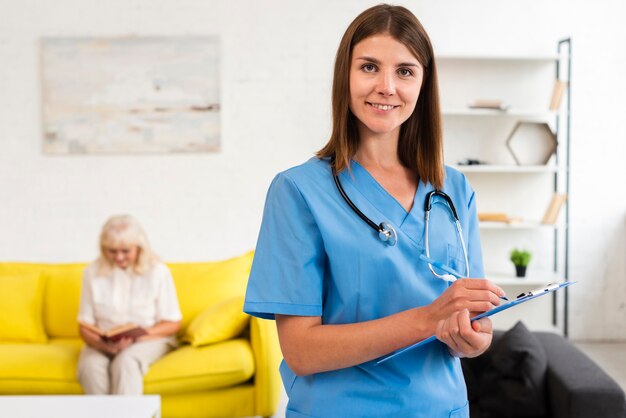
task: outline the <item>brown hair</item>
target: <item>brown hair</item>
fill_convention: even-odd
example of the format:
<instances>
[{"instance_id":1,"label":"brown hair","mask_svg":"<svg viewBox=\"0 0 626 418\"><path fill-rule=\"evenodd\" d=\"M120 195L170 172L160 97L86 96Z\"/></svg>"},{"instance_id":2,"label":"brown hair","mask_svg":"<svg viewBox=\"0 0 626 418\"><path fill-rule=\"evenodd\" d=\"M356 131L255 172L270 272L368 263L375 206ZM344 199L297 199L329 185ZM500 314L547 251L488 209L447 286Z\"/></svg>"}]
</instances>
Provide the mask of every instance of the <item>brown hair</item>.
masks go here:
<instances>
[{"instance_id":1,"label":"brown hair","mask_svg":"<svg viewBox=\"0 0 626 418\"><path fill-rule=\"evenodd\" d=\"M354 46L366 38L378 34L388 34L408 48L424 68L424 75L419 97L414 111L407 121L401 125L398 146L398 156L402 164L416 173L421 181L431 183L437 190L442 188L444 179L443 146L437 75L432 46L428 35L416 17L405 7L382 4L370 8L361 13L348 27L340 43L336 56L332 94L333 127L331 136L328 142L316 155L320 158L331 157L333 171L338 172L349 166L349 161L357 151L359 140L356 118L349 108L350 88L349 76Z\"/></svg>"}]
</instances>

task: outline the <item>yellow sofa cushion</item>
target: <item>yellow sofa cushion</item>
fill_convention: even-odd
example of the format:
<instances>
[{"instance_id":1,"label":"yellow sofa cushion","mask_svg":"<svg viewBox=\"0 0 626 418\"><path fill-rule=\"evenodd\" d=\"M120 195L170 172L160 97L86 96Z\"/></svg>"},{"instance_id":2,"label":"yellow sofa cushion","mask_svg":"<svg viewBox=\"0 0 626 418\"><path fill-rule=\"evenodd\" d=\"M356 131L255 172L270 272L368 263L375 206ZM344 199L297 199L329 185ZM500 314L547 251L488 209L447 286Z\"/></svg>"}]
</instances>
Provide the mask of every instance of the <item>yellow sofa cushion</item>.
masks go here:
<instances>
[{"instance_id":1,"label":"yellow sofa cushion","mask_svg":"<svg viewBox=\"0 0 626 418\"><path fill-rule=\"evenodd\" d=\"M78 329L77 318L80 300L80 292L82 277L82 273L87 264L84 263L77 263L73 264L53 264L45 265L42 271L42 275L46 278L46 290L44 298L44 325L49 336L54 337L63 337L67 338L79 336Z\"/></svg>"},{"instance_id":2,"label":"yellow sofa cushion","mask_svg":"<svg viewBox=\"0 0 626 418\"><path fill-rule=\"evenodd\" d=\"M158 393L163 395L196 392L231 386L247 381L253 376L255 369L253 354L248 339L235 339L197 348L185 345L171 352L153 364L144 378L145 388L145 393Z\"/></svg>"},{"instance_id":3,"label":"yellow sofa cushion","mask_svg":"<svg viewBox=\"0 0 626 418\"><path fill-rule=\"evenodd\" d=\"M42 306L44 287L44 278L36 272L18 275L6 274L0 274L0 330L0 342L25 342L42 343L47 341L47 337L43 327Z\"/></svg>"},{"instance_id":4,"label":"yellow sofa cushion","mask_svg":"<svg viewBox=\"0 0 626 418\"><path fill-rule=\"evenodd\" d=\"M80 296L81 277L86 263L58 264L16 263L0 263L0 275L4 274L22 276L32 274L41 275L45 282L45 291L43 295L43 325L49 338L60 337L78 337L78 326L76 321Z\"/></svg>"},{"instance_id":5,"label":"yellow sofa cushion","mask_svg":"<svg viewBox=\"0 0 626 418\"><path fill-rule=\"evenodd\" d=\"M76 376L78 356L83 343L79 338L73 339L50 339L47 344L23 343L0 344L0 394L44 394L67 393L82 393L81 388Z\"/></svg>"},{"instance_id":6,"label":"yellow sofa cushion","mask_svg":"<svg viewBox=\"0 0 626 418\"><path fill-rule=\"evenodd\" d=\"M240 335L249 324L250 317L243 312L243 307L244 297L238 296L221 302L206 309L192 320L182 340L190 343L194 347L211 344L222 341L234 338Z\"/></svg>"},{"instance_id":7,"label":"yellow sofa cushion","mask_svg":"<svg viewBox=\"0 0 626 418\"><path fill-rule=\"evenodd\" d=\"M193 319L208 307L226 299L238 296L244 296L253 257L253 251L241 256L222 261L195 263L168 263L174 280L181 310L183 317L179 335L183 336L186 328Z\"/></svg>"}]
</instances>

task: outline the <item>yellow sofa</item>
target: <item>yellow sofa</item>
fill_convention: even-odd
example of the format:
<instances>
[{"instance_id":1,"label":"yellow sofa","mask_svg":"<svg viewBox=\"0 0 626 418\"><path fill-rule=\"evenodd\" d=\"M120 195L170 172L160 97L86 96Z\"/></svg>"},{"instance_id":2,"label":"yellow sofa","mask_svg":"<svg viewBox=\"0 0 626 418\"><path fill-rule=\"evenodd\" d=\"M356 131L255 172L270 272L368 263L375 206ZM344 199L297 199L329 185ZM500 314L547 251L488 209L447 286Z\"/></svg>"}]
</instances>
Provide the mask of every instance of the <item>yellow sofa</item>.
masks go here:
<instances>
[{"instance_id":1,"label":"yellow sofa","mask_svg":"<svg viewBox=\"0 0 626 418\"><path fill-rule=\"evenodd\" d=\"M77 316L83 264L0 263L0 310L0 315L0 351L0 395L17 394L81 394L82 389L76 377L77 360L83 343L78 335ZM278 372L280 353L275 327L271 321L250 318L241 335L227 340L197 347L185 343L152 365L144 380L146 394L161 394L163 418L270 416L276 411L280 392L280 379ZM222 301L243 296L252 260L252 252L242 256L218 262L168 264L172 272L183 316L179 337L184 337L187 327L194 318Z\"/></svg>"}]
</instances>

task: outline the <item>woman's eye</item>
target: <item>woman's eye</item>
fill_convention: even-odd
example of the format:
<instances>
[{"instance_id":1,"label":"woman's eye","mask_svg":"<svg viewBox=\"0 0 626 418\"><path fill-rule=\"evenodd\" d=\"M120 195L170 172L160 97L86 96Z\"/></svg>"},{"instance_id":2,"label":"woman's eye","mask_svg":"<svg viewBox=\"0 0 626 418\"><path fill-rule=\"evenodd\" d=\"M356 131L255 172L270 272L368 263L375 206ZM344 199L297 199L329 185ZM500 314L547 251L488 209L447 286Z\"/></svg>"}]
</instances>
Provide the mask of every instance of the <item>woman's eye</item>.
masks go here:
<instances>
[{"instance_id":1,"label":"woman's eye","mask_svg":"<svg viewBox=\"0 0 626 418\"><path fill-rule=\"evenodd\" d=\"M374 72L376 69L375 65L371 64L364 64L361 68L366 72Z\"/></svg>"},{"instance_id":2,"label":"woman's eye","mask_svg":"<svg viewBox=\"0 0 626 418\"><path fill-rule=\"evenodd\" d=\"M404 77L409 77L413 75L413 73L410 69L404 68L400 68L398 71L399 74Z\"/></svg>"}]
</instances>

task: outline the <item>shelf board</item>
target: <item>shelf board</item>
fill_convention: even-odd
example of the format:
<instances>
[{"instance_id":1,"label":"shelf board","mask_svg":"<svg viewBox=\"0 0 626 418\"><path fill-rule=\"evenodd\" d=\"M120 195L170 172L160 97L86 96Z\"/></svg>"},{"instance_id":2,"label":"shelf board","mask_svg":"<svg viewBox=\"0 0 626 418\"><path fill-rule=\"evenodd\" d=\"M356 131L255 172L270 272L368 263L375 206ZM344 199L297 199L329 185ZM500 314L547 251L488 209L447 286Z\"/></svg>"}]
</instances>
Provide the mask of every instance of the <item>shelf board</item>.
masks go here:
<instances>
[{"instance_id":1,"label":"shelf board","mask_svg":"<svg viewBox=\"0 0 626 418\"><path fill-rule=\"evenodd\" d=\"M562 282L563 280L560 276L553 272L534 272L530 271L526 277L522 278L515 277L513 274L497 273L486 273L486 278L500 286L514 286L527 287L540 286L556 282Z\"/></svg>"},{"instance_id":2,"label":"shelf board","mask_svg":"<svg viewBox=\"0 0 626 418\"><path fill-rule=\"evenodd\" d=\"M557 171L557 167L553 165L529 165L525 166L507 165L498 165L485 164L481 165L452 165L452 167L464 173L554 173Z\"/></svg>"},{"instance_id":3,"label":"shelf board","mask_svg":"<svg viewBox=\"0 0 626 418\"><path fill-rule=\"evenodd\" d=\"M506 110L488 109L479 109L465 108L459 107L461 108L448 108L442 109L442 116L474 116L507 117L518 117L538 119L549 120L556 115L556 111L552 111L539 109L528 109L510 108Z\"/></svg>"},{"instance_id":4,"label":"shelf board","mask_svg":"<svg viewBox=\"0 0 626 418\"><path fill-rule=\"evenodd\" d=\"M549 63L555 62L564 57L562 57L557 54L525 55L464 55L442 54L437 56L437 61L451 61L455 60L462 61L507 61Z\"/></svg>"},{"instance_id":5,"label":"shelf board","mask_svg":"<svg viewBox=\"0 0 626 418\"><path fill-rule=\"evenodd\" d=\"M525 221L509 223L503 222L495 222L483 221L479 223L480 229L495 229L500 230L523 229L528 230L547 229L551 229L553 230L559 227L556 225L543 224L538 221Z\"/></svg>"}]
</instances>

